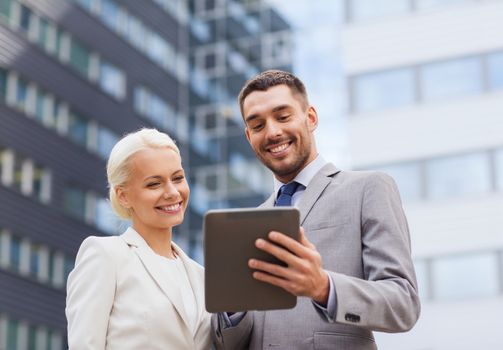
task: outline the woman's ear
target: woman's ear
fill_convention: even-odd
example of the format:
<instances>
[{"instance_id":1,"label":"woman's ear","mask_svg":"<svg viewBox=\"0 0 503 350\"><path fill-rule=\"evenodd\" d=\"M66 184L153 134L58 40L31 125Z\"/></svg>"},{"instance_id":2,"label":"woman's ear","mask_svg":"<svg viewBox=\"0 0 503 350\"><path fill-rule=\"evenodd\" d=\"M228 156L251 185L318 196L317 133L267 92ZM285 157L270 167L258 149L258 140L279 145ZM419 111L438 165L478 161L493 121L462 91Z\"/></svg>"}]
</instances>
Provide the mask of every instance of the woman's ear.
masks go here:
<instances>
[{"instance_id":1,"label":"woman's ear","mask_svg":"<svg viewBox=\"0 0 503 350\"><path fill-rule=\"evenodd\" d=\"M130 209L131 207L128 200L126 191L125 190L122 186L117 186L115 189L116 196L121 206L125 208L126 209Z\"/></svg>"}]
</instances>

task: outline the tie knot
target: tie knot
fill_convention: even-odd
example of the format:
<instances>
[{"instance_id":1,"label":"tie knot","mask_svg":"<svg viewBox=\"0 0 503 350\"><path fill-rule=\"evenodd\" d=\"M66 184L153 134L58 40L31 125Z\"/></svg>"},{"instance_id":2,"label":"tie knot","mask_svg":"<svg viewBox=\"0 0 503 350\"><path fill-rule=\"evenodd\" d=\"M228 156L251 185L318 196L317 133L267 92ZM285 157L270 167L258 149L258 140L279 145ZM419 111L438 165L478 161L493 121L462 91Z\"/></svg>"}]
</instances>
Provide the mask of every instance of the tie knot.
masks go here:
<instances>
[{"instance_id":1,"label":"tie knot","mask_svg":"<svg viewBox=\"0 0 503 350\"><path fill-rule=\"evenodd\" d=\"M297 190L300 184L297 182L294 181L282 186L281 187L279 192L281 196L283 194L287 195L292 196Z\"/></svg>"},{"instance_id":2,"label":"tie knot","mask_svg":"<svg viewBox=\"0 0 503 350\"><path fill-rule=\"evenodd\" d=\"M291 182L291 183L284 185L280 188L278 197L276 201L276 206L291 206L292 204L292 196L297 190L299 188L300 184L296 182Z\"/></svg>"}]
</instances>

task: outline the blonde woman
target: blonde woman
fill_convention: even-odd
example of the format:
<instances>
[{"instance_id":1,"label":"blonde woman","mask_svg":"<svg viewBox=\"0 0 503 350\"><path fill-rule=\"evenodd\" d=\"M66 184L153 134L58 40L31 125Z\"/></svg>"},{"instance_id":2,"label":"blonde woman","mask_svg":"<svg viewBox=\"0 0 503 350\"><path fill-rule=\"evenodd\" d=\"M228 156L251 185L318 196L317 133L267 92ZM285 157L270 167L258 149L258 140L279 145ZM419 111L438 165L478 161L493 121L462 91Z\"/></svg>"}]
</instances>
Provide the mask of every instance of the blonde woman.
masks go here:
<instances>
[{"instance_id":1,"label":"blonde woman","mask_svg":"<svg viewBox=\"0 0 503 350\"><path fill-rule=\"evenodd\" d=\"M68 342L70 350L85 349L191 349L208 349L210 345L210 315L205 311L204 294L203 268L185 254L172 240L172 228L182 223L188 203L190 192L181 162L180 151L169 136L154 129L143 129L123 137L114 147L107 163L107 173L110 190L110 202L118 216L131 220L132 225L121 236L107 237L88 237L82 244L77 255L75 267L68 278L66 314L68 322Z\"/></svg>"}]
</instances>

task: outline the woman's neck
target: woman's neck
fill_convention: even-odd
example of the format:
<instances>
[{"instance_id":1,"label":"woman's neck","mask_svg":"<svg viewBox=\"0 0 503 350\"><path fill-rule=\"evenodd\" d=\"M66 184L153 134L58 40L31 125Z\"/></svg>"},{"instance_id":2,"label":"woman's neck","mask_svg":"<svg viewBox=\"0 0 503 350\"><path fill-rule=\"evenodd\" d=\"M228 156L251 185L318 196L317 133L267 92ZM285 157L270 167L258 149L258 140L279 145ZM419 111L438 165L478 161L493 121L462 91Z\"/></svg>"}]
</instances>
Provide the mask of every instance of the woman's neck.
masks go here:
<instances>
[{"instance_id":1,"label":"woman's neck","mask_svg":"<svg viewBox=\"0 0 503 350\"><path fill-rule=\"evenodd\" d=\"M157 254L172 259L176 257L175 253L172 248L172 228L159 230L146 229L143 227L138 227L133 222L133 227L143 238L152 250Z\"/></svg>"}]
</instances>

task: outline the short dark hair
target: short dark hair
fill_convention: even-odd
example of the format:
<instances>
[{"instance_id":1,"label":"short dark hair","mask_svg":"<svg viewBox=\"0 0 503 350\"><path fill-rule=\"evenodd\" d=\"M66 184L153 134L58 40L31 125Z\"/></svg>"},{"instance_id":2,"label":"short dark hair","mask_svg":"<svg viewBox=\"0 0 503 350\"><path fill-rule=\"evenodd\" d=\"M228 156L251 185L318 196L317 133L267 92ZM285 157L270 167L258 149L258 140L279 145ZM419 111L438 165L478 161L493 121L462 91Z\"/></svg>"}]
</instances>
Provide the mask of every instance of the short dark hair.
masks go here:
<instances>
[{"instance_id":1,"label":"short dark hair","mask_svg":"<svg viewBox=\"0 0 503 350\"><path fill-rule=\"evenodd\" d=\"M238 99L241 113L243 116L243 106L245 98L254 91L265 91L272 87L280 85L287 85L294 94L300 97L302 103L307 107L309 104L306 89L302 81L297 77L291 73L279 70L268 70L259 74L247 81L241 90Z\"/></svg>"}]
</instances>

